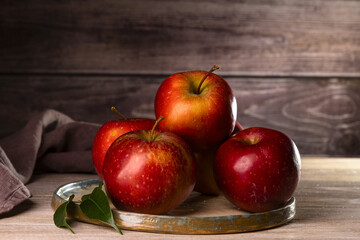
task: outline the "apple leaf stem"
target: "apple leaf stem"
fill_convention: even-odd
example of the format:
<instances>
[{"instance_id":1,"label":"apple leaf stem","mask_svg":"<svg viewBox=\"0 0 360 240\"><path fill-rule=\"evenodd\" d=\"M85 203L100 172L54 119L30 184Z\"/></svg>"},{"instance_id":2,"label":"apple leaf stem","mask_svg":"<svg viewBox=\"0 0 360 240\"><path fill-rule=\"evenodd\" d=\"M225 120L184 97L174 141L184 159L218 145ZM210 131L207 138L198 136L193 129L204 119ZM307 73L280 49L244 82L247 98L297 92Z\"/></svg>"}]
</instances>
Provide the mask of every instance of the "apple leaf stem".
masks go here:
<instances>
[{"instance_id":1,"label":"apple leaf stem","mask_svg":"<svg viewBox=\"0 0 360 240\"><path fill-rule=\"evenodd\" d=\"M218 65L214 65L207 73L202 79L200 82L200 84L198 86L196 93L199 94L200 92L201 87L203 83L210 74L216 70L220 68L219 67Z\"/></svg>"},{"instance_id":2,"label":"apple leaf stem","mask_svg":"<svg viewBox=\"0 0 360 240\"><path fill-rule=\"evenodd\" d=\"M113 106L111 107L111 111L112 111L116 114L121 117L122 120L126 120L127 118L123 115Z\"/></svg>"},{"instance_id":3,"label":"apple leaf stem","mask_svg":"<svg viewBox=\"0 0 360 240\"><path fill-rule=\"evenodd\" d=\"M152 141L155 140L153 139L154 137L154 133L155 129L159 122L163 120L165 118L161 116L160 116L155 123L152 129L151 130L149 138L151 142Z\"/></svg>"}]
</instances>

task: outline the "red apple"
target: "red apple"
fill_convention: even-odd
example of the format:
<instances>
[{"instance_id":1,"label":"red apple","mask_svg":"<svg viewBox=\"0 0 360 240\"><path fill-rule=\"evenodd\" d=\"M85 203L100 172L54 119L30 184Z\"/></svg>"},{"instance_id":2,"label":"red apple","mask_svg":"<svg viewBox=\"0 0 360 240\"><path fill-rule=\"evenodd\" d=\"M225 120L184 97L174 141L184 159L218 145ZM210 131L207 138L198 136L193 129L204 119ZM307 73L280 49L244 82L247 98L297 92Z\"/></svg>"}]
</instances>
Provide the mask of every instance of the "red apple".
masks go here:
<instances>
[{"instance_id":1,"label":"red apple","mask_svg":"<svg viewBox=\"0 0 360 240\"><path fill-rule=\"evenodd\" d=\"M287 136L283 133L276 130L258 127L244 129L228 139L225 143L221 145L216 154L214 165L214 173L217 184L224 194L227 199L239 208L252 212L262 212L272 210L284 206L293 195L297 187L299 181L301 160L298 150L294 142Z\"/></svg>"},{"instance_id":2,"label":"red apple","mask_svg":"<svg viewBox=\"0 0 360 240\"><path fill-rule=\"evenodd\" d=\"M233 133L237 115L237 104L232 90L228 83L221 77L211 72L219 68L215 65L209 72L203 71L193 71L177 73L170 76L160 85L155 98L155 111L156 117L164 116L165 120L158 125L161 130L173 132L186 140L194 150L214 148Z\"/></svg>"},{"instance_id":3,"label":"red apple","mask_svg":"<svg viewBox=\"0 0 360 240\"><path fill-rule=\"evenodd\" d=\"M155 120L149 119L142 119L138 118L128 119L124 118L120 120L113 120L105 123L98 131L94 139L92 150L93 163L98 174L101 180L104 178L102 172L104 159L107 152L111 144L120 136L128 132L138 130L151 129L155 122ZM111 108L114 111L118 113L115 108Z\"/></svg>"},{"instance_id":4,"label":"red apple","mask_svg":"<svg viewBox=\"0 0 360 240\"><path fill-rule=\"evenodd\" d=\"M151 130L141 130L128 133L121 136L111 145L105 158L103 170L105 187L114 205L120 210L150 214L159 214L164 213L174 208L183 202L193 190L195 183L195 166L193 153L187 143L181 137L169 132L161 132L153 129Z\"/></svg>"},{"instance_id":5,"label":"red apple","mask_svg":"<svg viewBox=\"0 0 360 240\"><path fill-rule=\"evenodd\" d=\"M196 168L196 183L194 189L196 191L204 194L211 195L219 195L221 192L218 187L215 180L213 172L213 163L214 161L217 148L212 149L199 151L194 152Z\"/></svg>"},{"instance_id":6,"label":"red apple","mask_svg":"<svg viewBox=\"0 0 360 240\"><path fill-rule=\"evenodd\" d=\"M221 192L218 187L215 180L213 172L213 165L217 149L221 144L219 146L209 149L204 150L194 151L196 167L197 171L197 180L195 185L194 190L201 193L209 195L219 195ZM244 129L240 123L237 120L236 123L235 128L232 135Z\"/></svg>"}]
</instances>

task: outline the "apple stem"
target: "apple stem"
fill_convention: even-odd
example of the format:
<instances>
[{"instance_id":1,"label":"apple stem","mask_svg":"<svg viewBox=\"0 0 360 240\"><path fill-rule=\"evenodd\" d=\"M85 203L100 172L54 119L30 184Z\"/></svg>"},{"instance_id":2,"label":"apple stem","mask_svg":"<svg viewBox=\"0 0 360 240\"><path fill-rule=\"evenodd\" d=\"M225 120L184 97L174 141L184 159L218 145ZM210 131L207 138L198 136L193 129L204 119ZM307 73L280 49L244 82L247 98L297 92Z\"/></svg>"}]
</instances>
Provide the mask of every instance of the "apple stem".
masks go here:
<instances>
[{"instance_id":1,"label":"apple stem","mask_svg":"<svg viewBox=\"0 0 360 240\"><path fill-rule=\"evenodd\" d=\"M207 73L200 82L200 83L197 89L196 93L198 94L200 93L200 89L203 83L208 76L213 72L218 69L219 69L219 66L218 65L214 65Z\"/></svg>"},{"instance_id":2,"label":"apple stem","mask_svg":"<svg viewBox=\"0 0 360 240\"><path fill-rule=\"evenodd\" d=\"M155 123L152 129L151 130L149 138L151 142L152 141L155 140L153 139L154 137L154 133L155 129L159 122L163 120L165 118L161 116L160 116Z\"/></svg>"},{"instance_id":3,"label":"apple stem","mask_svg":"<svg viewBox=\"0 0 360 240\"><path fill-rule=\"evenodd\" d=\"M121 120L126 120L127 118L123 115L113 106L111 107L111 111L112 111L119 116L121 116L119 117L123 119Z\"/></svg>"}]
</instances>

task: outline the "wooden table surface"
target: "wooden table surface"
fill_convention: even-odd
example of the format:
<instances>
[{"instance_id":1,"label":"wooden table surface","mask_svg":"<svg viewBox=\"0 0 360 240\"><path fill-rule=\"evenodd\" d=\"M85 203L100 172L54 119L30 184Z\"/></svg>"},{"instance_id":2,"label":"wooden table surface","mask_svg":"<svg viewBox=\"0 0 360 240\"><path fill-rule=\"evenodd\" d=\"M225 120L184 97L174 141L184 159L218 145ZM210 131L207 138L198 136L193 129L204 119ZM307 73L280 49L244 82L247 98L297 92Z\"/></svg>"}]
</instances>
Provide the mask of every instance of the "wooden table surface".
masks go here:
<instances>
[{"instance_id":1,"label":"wooden table surface","mask_svg":"<svg viewBox=\"0 0 360 240\"><path fill-rule=\"evenodd\" d=\"M295 195L297 200L296 214L295 219L288 224L271 229L249 233L214 235L177 235L140 232L123 230L124 235L122 237L111 228L73 221L69 222L77 234L73 235L69 230L55 227L52 220L53 210L50 205L54 189L63 184L87 178L94 177L94 175L82 174L49 174L35 175L31 182L27 185L33 195L31 199L18 206L10 213L0 216L0 239L100 239L104 240L109 239L182 239L360 239L360 158L302 158L302 174L300 184Z\"/></svg>"}]
</instances>

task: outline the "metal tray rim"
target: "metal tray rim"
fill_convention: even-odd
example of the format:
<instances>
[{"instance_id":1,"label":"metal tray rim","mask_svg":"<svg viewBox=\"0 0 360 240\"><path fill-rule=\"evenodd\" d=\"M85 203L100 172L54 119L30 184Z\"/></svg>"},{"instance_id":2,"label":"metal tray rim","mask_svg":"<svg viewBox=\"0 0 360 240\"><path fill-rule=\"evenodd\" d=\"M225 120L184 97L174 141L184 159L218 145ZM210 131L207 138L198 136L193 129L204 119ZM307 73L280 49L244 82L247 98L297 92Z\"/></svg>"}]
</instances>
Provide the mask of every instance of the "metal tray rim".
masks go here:
<instances>
[{"instance_id":1,"label":"metal tray rim","mask_svg":"<svg viewBox=\"0 0 360 240\"><path fill-rule=\"evenodd\" d=\"M266 229L282 225L292 220L295 215L296 200L293 196L287 205L281 208L261 213L252 213L233 215L209 216L182 216L160 215L143 214L123 211L115 209L112 210L116 224L121 228L131 230L136 230L150 232L168 233L179 234L209 234L236 233L253 231ZM81 189L93 186L97 186L101 183L100 179L95 178L92 178L64 184L55 189L51 205L54 210L61 204L68 199L61 196L69 192L75 189ZM79 204L75 204L75 207L69 210L71 217L81 221L97 224L104 225L103 223L89 219L81 213Z\"/></svg>"}]
</instances>

